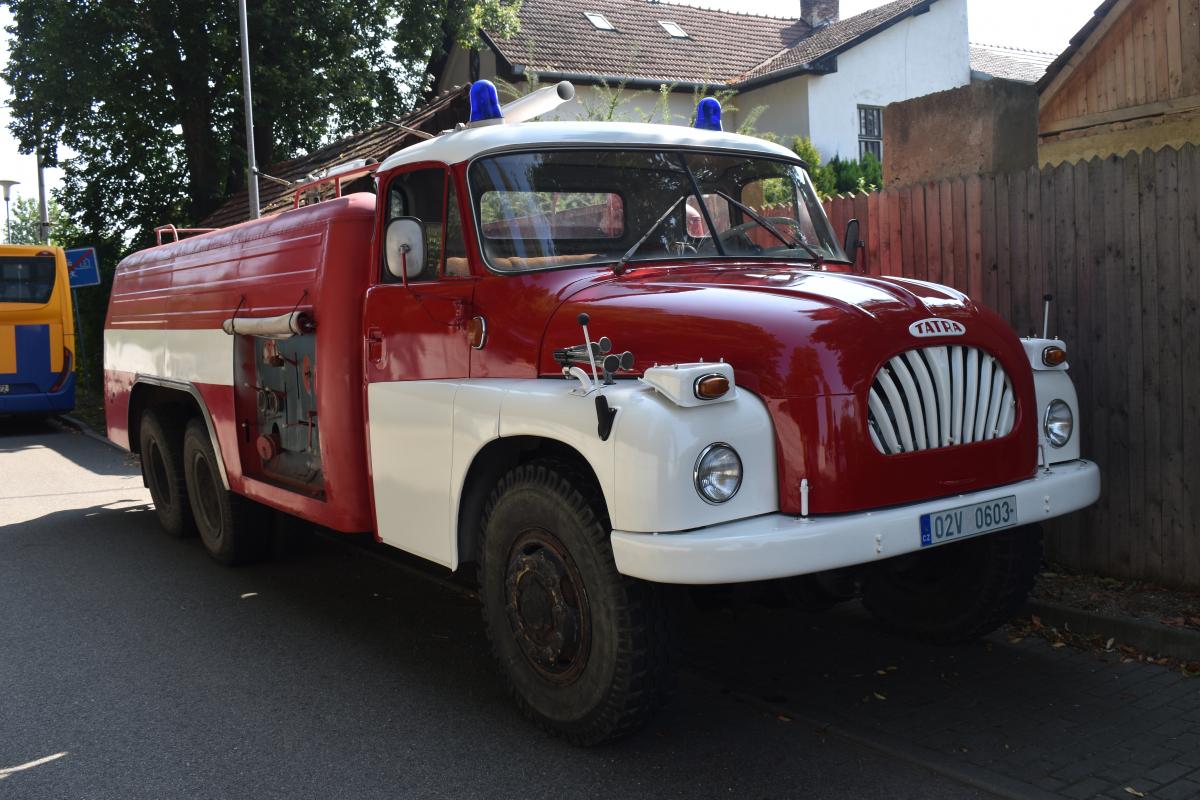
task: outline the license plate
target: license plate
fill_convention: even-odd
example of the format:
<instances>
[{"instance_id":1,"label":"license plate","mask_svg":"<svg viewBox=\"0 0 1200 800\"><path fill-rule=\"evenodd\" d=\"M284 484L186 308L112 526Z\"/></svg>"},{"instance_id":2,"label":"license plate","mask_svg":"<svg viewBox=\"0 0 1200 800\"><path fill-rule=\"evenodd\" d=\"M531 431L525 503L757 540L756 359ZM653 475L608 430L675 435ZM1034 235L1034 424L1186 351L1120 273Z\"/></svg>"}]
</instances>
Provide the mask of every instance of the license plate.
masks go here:
<instances>
[{"instance_id":1,"label":"license plate","mask_svg":"<svg viewBox=\"0 0 1200 800\"><path fill-rule=\"evenodd\" d=\"M988 501L962 506L920 516L920 539L921 547L933 546L1017 525L1017 506L1015 496L1008 496Z\"/></svg>"},{"instance_id":2,"label":"license plate","mask_svg":"<svg viewBox=\"0 0 1200 800\"><path fill-rule=\"evenodd\" d=\"M0 384L0 395L8 394L10 390L10 385L6 384Z\"/></svg>"}]
</instances>

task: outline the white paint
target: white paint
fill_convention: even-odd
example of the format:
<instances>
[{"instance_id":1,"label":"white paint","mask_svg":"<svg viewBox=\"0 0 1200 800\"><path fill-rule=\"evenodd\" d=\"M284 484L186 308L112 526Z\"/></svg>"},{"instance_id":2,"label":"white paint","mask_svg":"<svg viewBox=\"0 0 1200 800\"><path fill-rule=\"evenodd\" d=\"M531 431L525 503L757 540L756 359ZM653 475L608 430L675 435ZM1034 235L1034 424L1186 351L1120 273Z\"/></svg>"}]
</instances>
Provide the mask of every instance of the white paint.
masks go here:
<instances>
[{"instance_id":1,"label":"white paint","mask_svg":"<svg viewBox=\"0 0 1200 800\"><path fill-rule=\"evenodd\" d=\"M451 509L451 469L453 450L454 397L460 383L451 381L406 381L369 384L367 388L368 408L368 430L377 533L382 541L410 553L449 567L456 566Z\"/></svg>"},{"instance_id":2,"label":"white paint","mask_svg":"<svg viewBox=\"0 0 1200 800\"><path fill-rule=\"evenodd\" d=\"M677 405L684 407L693 407L734 400L737 393L732 366L726 363L693 363L651 367L645 370L641 380ZM696 396L695 386L698 380L709 375L720 375L725 377L731 390L721 397L714 399L703 399Z\"/></svg>"},{"instance_id":3,"label":"white paint","mask_svg":"<svg viewBox=\"0 0 1200 800\"><path fill-rule=\"evenodd\" d=\"M1068 372L1061 370L1035 370L1033 374L1037 407L1035 411L1039 442L1043 445L1046 459L1052 464L1080 458L1081 425L1077 393ZM1071 410L1074 423L1072 435L1064 446L1058 448L1051 446L1046 437L1044 427L1045 416L1049 405L1055 399L1060 399L1067 403Z\"/></svg>"},{"instance_id":4,"label":"white paint","mask_svg":"<svg viewBox=\"0 0 1200 800\"><path fill-rule=\"evenodd\" d=\"M737 151L796 160L795 154L785 147L760 139L732 133L698 130L689 127L639 123L539 122L528 122L456 130L402 149L385 159L378 171L382 173L404 164L430 161L451 164L462 162L485 153L525 147L584 145L690 147Z\"/></svg>"},{"instance_id":5,"label":"white paint","mask_svg":"<svg viewBox=\"0 0 1200 800\"><path fill-rule=\"evenodd\" d=\"M106 328L104 332L104 364L106 369L186 382L233 386L233 337L216 328L183 330Z\"/></svg>"},{"instance_id":6,"label":"white paint","mask_svg":"<svg viewBox=\"0 0 1200 800\"><path fill-rule=\"evenodd\" d=\"M1086 507L1099 499L1100 472L1093 462L1076 460L1051 467L1024 481L992 489L871 512L802 519L773 513L685 534L651 536L614 529L611 539L617 568L622 574L651 581L684 584L713 584L775 579L869 563L921 549L919 518L924 514L1012 495L1016 497L1019 525L1039 522Z\"/></svg>"},{"instance_id":7,"label":"white paint","mask_svg":"<svg viewBox=\"0 0 1200 800\"><path fill-rule=\"evenodd\" d=\"M574 382L550 379L487 380L417 381L371 384L368 389L370 455L378 533L384 542L452 568L458 565L457 518L466 476L474 459L486 445L500 437L533 436L559 441L580 453L596 475L613 524L624 530L656 532L685 530L778 511L774 433L766 406L752 393L741 391L733 401L692 408L680 408L645 386L628 380L599 390L618 412L609 440L599 439L593 393L585 398L571 392ZM741 489L731 501L716 506L705 503L694 490L693 469L700 450L717 440L727 442L739 452L745 473Z\"/></svg>"},{"instance_id":8,"label":"white paint","mask_svg":"<svg viewBox=\"0 0 1200 800\"><path fill-rule=\"evenodd\" d=\"M826 160L836 155L848 158L859 158L859 123L857 109L859 105L879 106L969 84L970 70L966 0L937 0L927 13L905 19L837 57L837 70L834 74L809 77L808 97L812 141ZM884 126L888 124L885 111Z\"/></svg>"},{"instance_id":9,"label":"white paint","mask_svg":"<svg viewBox=\"0 0 1200 800\"><path fill-rule=\"evenodd\" d=\"M1034 371L1066 371L1070 367L1068 362L1055 366L1047 366L1042 359L1042 354L1047 347L1057 347L1067 351L1066 343L1059 339L1027 338L1022 338L1021 342L1031 366Z\"/></svg>"}]
</instances>

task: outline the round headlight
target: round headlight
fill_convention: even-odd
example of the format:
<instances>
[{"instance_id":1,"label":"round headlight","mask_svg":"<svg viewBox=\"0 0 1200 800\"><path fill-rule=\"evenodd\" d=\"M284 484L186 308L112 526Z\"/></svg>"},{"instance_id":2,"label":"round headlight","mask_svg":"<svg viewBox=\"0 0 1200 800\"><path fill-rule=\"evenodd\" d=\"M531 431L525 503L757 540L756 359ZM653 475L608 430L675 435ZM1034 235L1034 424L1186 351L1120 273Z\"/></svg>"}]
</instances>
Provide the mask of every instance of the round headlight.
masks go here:
<instances>
[{"instance_id":1,"label":"round headlight","mask_svg":"<svg viewBox=\"0 0 1200 800\"><path fill-rule=\"evenodd\" d=\"M723 443L714 443L705 448L700 454L695 465L694 476L696 490L705 501L712 504L719 504L730 500L739 490L742 478L742 463L737 453L730 445Z\"/></svg>"},{"instance_id":2,"label":"round headlight","mask_svg":"<svg viewBox=\"0 0 1200 800\"><path fill-rule=\"evenodd\" d=\"M1048 405L1044 421L1044 431L1047 439L1052 446L1058 448L1063 446L1070 440L1073 430L1073 416L1070 406L1064 401L1060 399L1055 399Z\"/></svg>"}]
</instances>

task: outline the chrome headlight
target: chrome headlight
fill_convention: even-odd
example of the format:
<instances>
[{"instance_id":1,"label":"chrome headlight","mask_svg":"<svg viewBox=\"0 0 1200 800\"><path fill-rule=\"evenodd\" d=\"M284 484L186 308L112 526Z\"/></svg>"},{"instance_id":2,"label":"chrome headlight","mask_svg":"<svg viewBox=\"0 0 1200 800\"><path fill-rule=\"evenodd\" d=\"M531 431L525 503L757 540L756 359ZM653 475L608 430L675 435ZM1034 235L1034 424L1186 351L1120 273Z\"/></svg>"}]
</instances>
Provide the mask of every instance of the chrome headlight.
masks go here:
<instances>
[{"instance_id":1,"label":"chrome headlight","mask_svg":"<svg viewBox=\"0 0 1200 800\"><path fill-rule=\"evenodd\" d=\"M730 500L739 490L742 479L742 463L737 453L730 445L723 443L714 443L705 448L698 457L694 471L694 480L696 489L702 499L711 504L719 504Z\"/></svg>"},{"instance_id":2,"label":"chrome headlight","mask_svg":"<svg viewBox=\"0 0 1200 800\"><path fill-rule=\"evenodd\" d=\"M1055 399L1048 405L1044 420L1044 430L1046 438L1053 447L1061 448L1069 441L1073 432L1073 416L1070 406L1064 401L1060 399Z\"/></svg>"}]
</instances>

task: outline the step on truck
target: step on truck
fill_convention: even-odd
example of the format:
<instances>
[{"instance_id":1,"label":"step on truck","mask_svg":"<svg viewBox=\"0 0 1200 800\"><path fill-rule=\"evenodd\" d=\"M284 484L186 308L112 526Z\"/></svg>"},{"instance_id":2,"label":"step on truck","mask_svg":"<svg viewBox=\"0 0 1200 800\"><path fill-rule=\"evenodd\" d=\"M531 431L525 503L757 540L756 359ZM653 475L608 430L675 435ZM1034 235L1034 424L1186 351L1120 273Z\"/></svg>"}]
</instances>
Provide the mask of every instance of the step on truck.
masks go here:
<instances>
[{"instance_id":1,"label":"step on truck","mask_svg":"<svg viewBox=\"0 0 1200 800\"><path fill-rule=\"evenodd\" d=\"M118 265L105 327L105 400L109 438L137 453L161 526L174 537L197 534L215 560L231 565L264 556L274 510L338 532L371 532L378 541L453 570L473 570L493 653L518 705L532 720L578 744L601 743L635 730L658 708L670 683L676 587L774 581L830 602L855 597L886 627L940 643L968 640L992 630L1020 608L1040 567L1040 522L1093 504L1101 487L1097 465L1080 458L1078 406L1061 340L1018 337L996 314L955 289L914 279L871 277L856 270L857 222L837 239L802 162L790 150L760 139L723 132L716 100L702 100L695 126L524 121L572 95L570 84L549 87L501 109L492 86L473 84L471 120L370 165L351 165L325 184L300 187L292 210L138 251ZM367 175L374 192L340 193L342 179Z\"/></svg>"}]
</instances>

